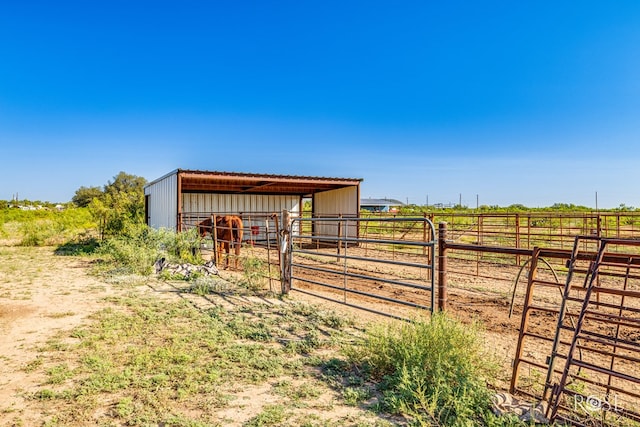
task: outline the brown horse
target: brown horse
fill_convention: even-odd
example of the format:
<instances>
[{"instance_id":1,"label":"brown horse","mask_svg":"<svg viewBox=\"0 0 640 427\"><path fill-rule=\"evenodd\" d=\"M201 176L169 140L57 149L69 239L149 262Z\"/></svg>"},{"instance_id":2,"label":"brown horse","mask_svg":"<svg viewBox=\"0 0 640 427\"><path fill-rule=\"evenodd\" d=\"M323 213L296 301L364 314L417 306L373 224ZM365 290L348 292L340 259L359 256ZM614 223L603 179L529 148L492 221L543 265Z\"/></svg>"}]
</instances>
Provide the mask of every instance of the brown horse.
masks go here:
<instances>
[{"instance_id":1,"label":"brown horse","mask_svg":"<svg viewBox=\"0 0 640 427\"><path fill-rule=\"evenodd\" d=\"M238 262L243 234L243 223L240 217L232 215L215 216L215 236L214 240L217 240L216 257L216 264L220 263L223 248L227 254L226 258L225 269L229 264L229 259L230 249L234 247L235 257L234 264L236 269L238 269ZM208 232L213 238L212 216L197 224L199 235L204 238Z\"/></svg>"}]
</instances>

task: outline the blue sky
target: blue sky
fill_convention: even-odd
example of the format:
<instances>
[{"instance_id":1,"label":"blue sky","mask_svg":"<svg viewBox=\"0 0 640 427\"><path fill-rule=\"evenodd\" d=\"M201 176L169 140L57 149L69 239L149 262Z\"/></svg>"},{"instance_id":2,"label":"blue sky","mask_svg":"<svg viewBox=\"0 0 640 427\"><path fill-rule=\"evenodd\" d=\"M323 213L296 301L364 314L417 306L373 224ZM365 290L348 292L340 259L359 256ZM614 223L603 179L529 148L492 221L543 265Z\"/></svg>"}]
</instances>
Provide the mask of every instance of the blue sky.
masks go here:
<instances>
[{"instance_id":1,"label":"blue sky","mask_svg":"<svg viewBox=\"0 0 640 427\"><path fill-rule=\"evenodd\" d=\"M4 2L0 8L0 199L25 198L58 202L70 200L80 186L103 186L122 170L152 180L176 168L223 171L363 178L362 197L393 197L412 204L462 202L466 204L549 206L557 202L594 206L597 192L599 207L640 206L640 62L640 1L561 1L419 1L393 2L371 1L168 2L162 1L34 1Z\"/></svg>"}]
</instances>

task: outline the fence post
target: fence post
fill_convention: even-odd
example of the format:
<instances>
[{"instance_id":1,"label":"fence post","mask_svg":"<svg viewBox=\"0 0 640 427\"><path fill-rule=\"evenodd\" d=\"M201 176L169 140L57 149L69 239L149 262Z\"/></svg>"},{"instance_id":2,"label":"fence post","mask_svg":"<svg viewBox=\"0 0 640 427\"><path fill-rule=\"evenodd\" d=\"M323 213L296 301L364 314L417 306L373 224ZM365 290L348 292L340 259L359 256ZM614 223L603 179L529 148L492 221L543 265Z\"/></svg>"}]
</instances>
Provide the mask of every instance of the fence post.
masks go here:
<instances>
[{"instance_id":1,"label":"fence post","mask_svg":"<svg viewBox=\"0 0 640 427\"><path fill-rule=\"evenodd\" d=\"M422 234L423 232L422 240L423 242L427 242L427 220L426 222L427 216L427 212L423 213L423 218L425 219L422 224ZM426 245L422 247L423 255L428 255L427 250L428 247Z\"/></svg>"},{"instance_id":2,"label":"fence post","mask_svg":"<svg viewBox=\"0 0 640 427\"><path fill-rule=\"evenodd\" d=\"M291 279L290 275L291 269L291 258L290 243L289 239L291 238L291 215L289 211L283 209L282 214L282 226L280 244L279 250L281 254L281 288L283 295L289 292L291 288Z\"/></svg>"},{"instance_id":3,"label":"fence post","mask_svg":"<svg viewBox=\"0 0 640 427\"><path fill-rule=\"evenodd\" d=\"M446 251L447 229L447 222L440 222L438 228L438 311L445 311L447 303L447 264Z\"/></svg>"},{"instance_id":4,"label":"fence post","mask_svg":"<svg viewBox=\"0 0 640 427\"><path fill-rule=\"evenodd\" d=\"M515 213L515 245L516 249L521 247L521 241L520 243L521 238L520 233L520 217L519 213ZM516 265L520 266L521 260L521 259L520 255L516 255Z\"/></svg>"},{"instance_id":5,"label":"fence post","mask_svg":"<svg viewBox=\"0 0 640 427\"><path fill-rule=\"evenodd\" d=\"M220 257L220 253L218 249L217 229L216 224L217 222L217 218L215 214L210 215L211 224L211 228L210 232L212 240L213 246L213 257L215 265L219 268L222 268L221 263Z\"/></svg>"}]
</instances>

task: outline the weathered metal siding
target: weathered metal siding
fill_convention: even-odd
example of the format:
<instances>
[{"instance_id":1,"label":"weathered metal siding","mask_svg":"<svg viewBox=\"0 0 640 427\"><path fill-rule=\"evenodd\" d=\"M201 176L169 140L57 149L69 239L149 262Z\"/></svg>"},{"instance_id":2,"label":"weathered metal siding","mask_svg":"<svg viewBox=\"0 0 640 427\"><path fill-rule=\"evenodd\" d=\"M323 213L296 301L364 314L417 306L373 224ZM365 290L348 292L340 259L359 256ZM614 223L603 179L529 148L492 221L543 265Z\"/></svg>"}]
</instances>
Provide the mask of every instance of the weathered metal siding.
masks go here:
<instances>
[{"instance_id":1,"label":"weathered metal siding","mask_svg":"<svg viewBox=\"0 0 640 427\"><path fill-rule=\"evenodd\" d=\"M313 204L314 217L319 218L332 218L340 216L347 217L358 217L358 187L354 186L318 193L314 195ZM315 232L319 235L336 236L339 234L345 235L345 231L336 229L335 224L320 223L314 224L317 228ZM350 237L357 237L357 226L353 224L348 224L346 235Z\"/></svg>"},{"instance_id":2,"label":"weathered metal siding","mask_svg":"<svg viewBox=\"0 0 640 427\"><path fill-rule=\"evenodd\" d=\"M155 229L166 228L176 230L177 224L177 211L178 179L177 172L166 176L148 185L144 190L147 197L148 195L148 225Z\"/></svg>"},{"instance_id":3,"label":"weathered metal siding","mask_svg":"<svg viewBox=\"0 0 640 427\"><path fill-rule=\"evenodd\" d=\"M199 213L237 213L241 214L260 213L279 213L283 210L288 210L295 216L299 215L301 206L299 196L293 195L251 195L194 193L185 193L182 198L183 202L182 211L185 215Z\"/></svg>"}]
</instances>

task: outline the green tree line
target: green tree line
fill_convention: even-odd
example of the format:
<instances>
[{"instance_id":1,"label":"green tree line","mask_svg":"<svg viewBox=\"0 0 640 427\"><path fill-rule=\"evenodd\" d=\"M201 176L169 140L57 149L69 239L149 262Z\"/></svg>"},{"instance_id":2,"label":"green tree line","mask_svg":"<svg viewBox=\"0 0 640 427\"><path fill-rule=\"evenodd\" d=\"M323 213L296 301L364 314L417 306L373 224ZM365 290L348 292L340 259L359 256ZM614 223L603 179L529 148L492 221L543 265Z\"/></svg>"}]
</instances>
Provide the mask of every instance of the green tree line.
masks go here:
<instances>
[{"instance_id":1,"label":"green tree line","mask_svg":"<svg viewBox=\"0 0 640 427\"><path fill-rule=\"evenodd\" d=\"M58 244L77 237L97 232L101 241L107 237L135 235L145 228L144 219L144 186L147 182L145 178L123 172L120 172L102 187L80 187L75 193L71 201L63 204L37 201L22 200L0 201L0 238L12 240L22 245L35 246L50 244Z\"/></svg>"}]
</instances>

